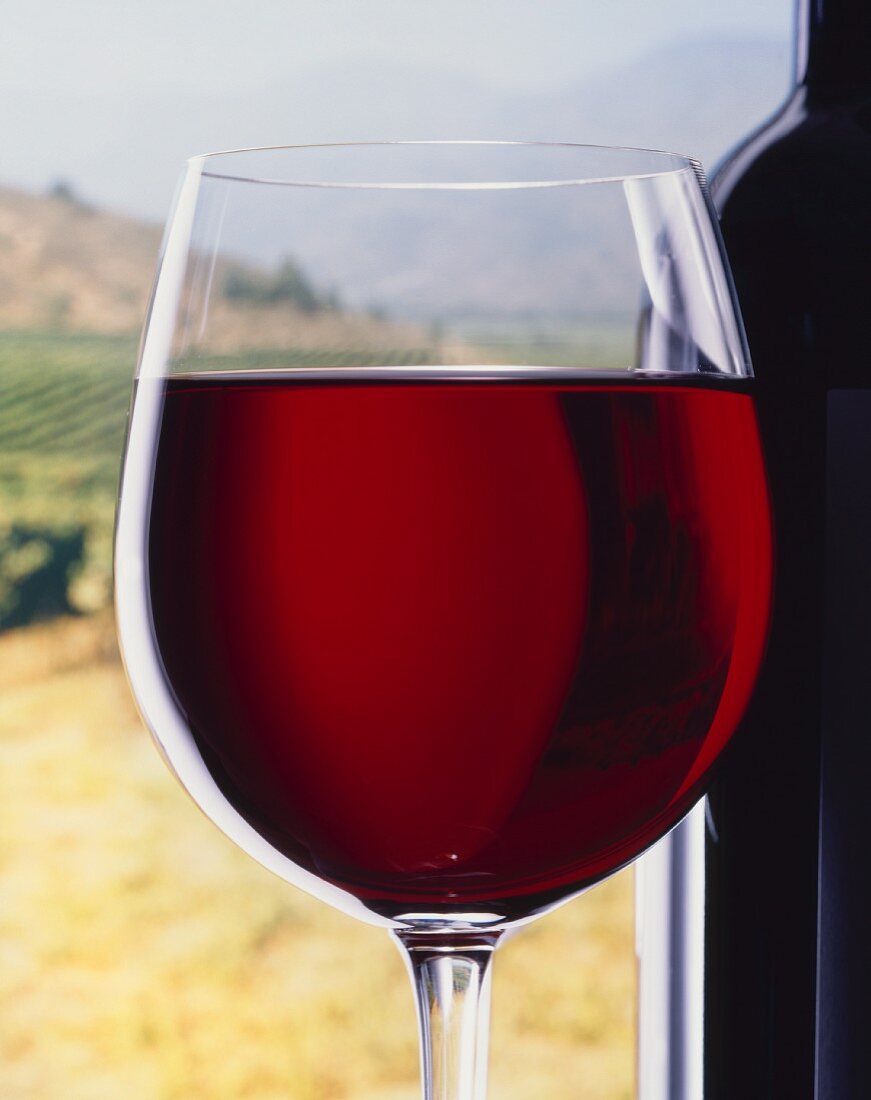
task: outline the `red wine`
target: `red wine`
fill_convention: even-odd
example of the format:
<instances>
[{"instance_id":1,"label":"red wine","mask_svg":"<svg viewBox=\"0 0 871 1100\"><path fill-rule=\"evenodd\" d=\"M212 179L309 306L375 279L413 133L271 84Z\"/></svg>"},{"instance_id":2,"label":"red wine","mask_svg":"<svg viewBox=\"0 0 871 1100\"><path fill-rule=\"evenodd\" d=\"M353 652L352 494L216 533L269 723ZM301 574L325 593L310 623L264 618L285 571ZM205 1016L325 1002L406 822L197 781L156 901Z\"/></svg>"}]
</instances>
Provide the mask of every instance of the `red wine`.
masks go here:
<instances>
[{"instance_id":1,"label":"red wine","mask_svg":"<svg viewBox=\"0 0 871 1100\"><path fill-rule=\"evenodd\" d=\"M745 707L763 650L768 618L771 560L768 500L752 399L733 382L703 386L583 380L566 372L512 380L310 379L301 374L199 376L142 384L136 401L160 401L148 542L148 588L154 638L168 683L206 765L226 799L281 853L383 912L500 904L500 911L524 911L593 881L635 856L685 812Z\"/></svg>"}]
</instances>

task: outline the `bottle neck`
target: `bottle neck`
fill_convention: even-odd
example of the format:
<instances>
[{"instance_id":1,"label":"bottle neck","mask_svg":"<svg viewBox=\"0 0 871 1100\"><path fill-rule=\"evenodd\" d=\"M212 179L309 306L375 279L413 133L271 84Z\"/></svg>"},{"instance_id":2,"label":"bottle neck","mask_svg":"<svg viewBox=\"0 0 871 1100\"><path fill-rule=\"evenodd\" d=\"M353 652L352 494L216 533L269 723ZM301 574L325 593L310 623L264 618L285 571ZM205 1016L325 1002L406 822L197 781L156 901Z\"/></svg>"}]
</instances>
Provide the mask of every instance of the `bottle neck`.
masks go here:
<instances>
[{"instance_id":1,"label":"bottle neck","mask_svg":"<svg viewBox=\"0 0 871 1100\"><path fill-rule=\"evenodd\" d=\"M871 96L871 0L797 0L797 42L796 85L805 87L810 101L822 105L832 105Z\"/></svg>"}]
</instances>

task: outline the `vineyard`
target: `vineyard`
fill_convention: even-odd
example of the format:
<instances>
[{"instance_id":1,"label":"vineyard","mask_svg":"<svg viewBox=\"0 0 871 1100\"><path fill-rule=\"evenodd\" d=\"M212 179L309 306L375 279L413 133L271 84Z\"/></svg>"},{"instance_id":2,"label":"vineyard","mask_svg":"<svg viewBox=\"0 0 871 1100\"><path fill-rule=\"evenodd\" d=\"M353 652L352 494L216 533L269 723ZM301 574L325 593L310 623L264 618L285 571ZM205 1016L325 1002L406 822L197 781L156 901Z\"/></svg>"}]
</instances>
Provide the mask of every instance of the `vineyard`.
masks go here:
<instances>
[{"instance_id":1,"label":"vineyard","mask_svg":"<svg viewBox=\"0 0 871 1100\"><path fill-rule=\"evenodd\" d=\"M113 514L125 420L136 354L136 339L131 336L54 335L47 333L0 333L0 629L64 613L97 610L109 603Z\"/></svg>"}]
</instances>

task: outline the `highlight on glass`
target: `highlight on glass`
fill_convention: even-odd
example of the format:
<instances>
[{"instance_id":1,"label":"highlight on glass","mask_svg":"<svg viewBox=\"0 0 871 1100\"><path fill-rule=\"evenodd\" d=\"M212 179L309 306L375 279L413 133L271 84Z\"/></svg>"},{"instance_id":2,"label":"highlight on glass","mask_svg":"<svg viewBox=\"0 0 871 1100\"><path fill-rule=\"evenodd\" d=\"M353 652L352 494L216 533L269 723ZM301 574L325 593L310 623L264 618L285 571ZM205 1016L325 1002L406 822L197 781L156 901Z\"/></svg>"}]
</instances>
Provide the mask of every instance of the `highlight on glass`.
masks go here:
<instances>
[{"instance_id":1,"label":"highlight on glass","mask_svg":"<svg viewBox=\"0 0 871 1100\"><path fill-rule=\"evenodd\" d=\"M116 602L124 660L142 713L169 765L202 809L244 850L284 879L348 913L389 930L406 959L417 998L425 1098L479 1100L485 1096L489 964L500 937L625 865L671 828L692 805L745 709L765 647L772 579L769 500L754 411L752 370L701 168L686 157L642 150L503 142L419 142L245 150L193 158L184 175L162 253L137 371L116 529Z\"/></svg>"}]
</instances>

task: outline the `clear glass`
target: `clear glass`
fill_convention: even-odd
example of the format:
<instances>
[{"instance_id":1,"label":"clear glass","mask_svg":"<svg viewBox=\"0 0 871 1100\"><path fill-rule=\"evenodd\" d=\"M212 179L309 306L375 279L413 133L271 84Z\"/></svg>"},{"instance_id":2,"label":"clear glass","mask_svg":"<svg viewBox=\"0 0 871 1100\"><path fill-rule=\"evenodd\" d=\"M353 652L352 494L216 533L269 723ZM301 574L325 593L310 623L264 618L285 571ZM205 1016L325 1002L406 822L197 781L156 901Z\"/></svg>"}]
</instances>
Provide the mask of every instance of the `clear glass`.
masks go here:
<instances>
[{"instance_id":1,"label":"clear glass","mask_svg":"<svg viewBox=\"0 0 871 1100\"><path fill-rule=\"evenodd\" d=\"M752 371L700 165L674 153L508 142L417 142L243 150L194 158L183 176L158 267L137 373L117 519L116 606L123 656L141 712L168 764L201 808L244 850L286 880L350 914L390 930L410 968L420 1023L424 1096L448 1100L484 1098L490 959L500 937L626 864L677 822L698 797L704 778L742 715L764 647L771 579L769 506L752 402Z\"/></svg>"}]
</instances>

